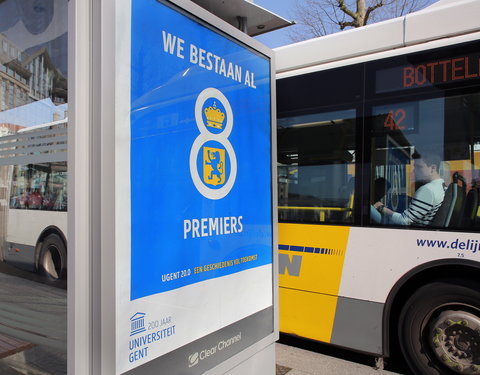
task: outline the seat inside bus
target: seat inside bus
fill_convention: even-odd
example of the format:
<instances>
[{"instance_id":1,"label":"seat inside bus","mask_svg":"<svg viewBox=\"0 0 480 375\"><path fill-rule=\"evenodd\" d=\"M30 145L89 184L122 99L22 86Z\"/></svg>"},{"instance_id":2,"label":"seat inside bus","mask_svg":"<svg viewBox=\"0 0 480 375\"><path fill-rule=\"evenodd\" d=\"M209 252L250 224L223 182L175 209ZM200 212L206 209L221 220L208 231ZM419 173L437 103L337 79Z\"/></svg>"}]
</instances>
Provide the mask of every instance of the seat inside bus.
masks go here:
<instances>
[{"instance_id":1,"label":"seat inside bus","mask_svg":"<svg viewBox=\"0 0 480 375\"><path fill-rule=\"evenodd\" d=\"M479 204L480 186L476 186L476 181L472 181L472 187L469 191L466 197L464 210L462 220L462 227L471 228L480 227L480 221L478 216L479 210Z\"/></svg>"},{"instance_id":2,"label":"seat inside bus","mask_svg":"<svg viewBox=\"0 0 480 375\"><path fill-rule=\"evenodd\" d=\"M466 197L466 180L458 172L454 173L452 182L446 190L444 199L431 224L434 227L460 227L462 223Z\"/></svg>"}]
</instances>

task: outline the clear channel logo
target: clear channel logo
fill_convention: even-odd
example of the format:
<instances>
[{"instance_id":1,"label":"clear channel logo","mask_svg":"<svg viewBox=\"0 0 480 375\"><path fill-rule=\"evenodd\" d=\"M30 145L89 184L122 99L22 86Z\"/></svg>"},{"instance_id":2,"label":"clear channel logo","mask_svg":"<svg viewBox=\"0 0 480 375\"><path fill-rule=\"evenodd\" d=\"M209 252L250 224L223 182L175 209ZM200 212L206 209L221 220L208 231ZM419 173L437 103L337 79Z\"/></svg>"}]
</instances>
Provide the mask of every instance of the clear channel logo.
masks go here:
<instances>
[{"instance_id":1,"label":"clear channel logo","mask_svg":"<svg viewBox=\"0 0 480 375\"><path fill-rule=\"evenodd\" d=\"M235 182L237 171L237 162L234 149L228 138L233 128L234 119L232 109L228 100L222 92L214 88L207 88L198 95L195 105L195 120L200 133L195 140L190 151L189 163L191 176L196 189L206 198L216 200L224 198L231 190Z\"/></svg>"},{"instance_id":2,"label":"clear channel logo","mask_svg":"<svg viewBox=\"0 0 480 375\"><path fill-rule=\"evenodd\" d=\"M199 354L200 353L196 352L193 354L189 355L188 361L189 363L189 368L190 368L198 364L199 362Z\"/></svg>"},{"instance_id":3,"label":"clear channel logo","mask_svg":"<svg viewBox=\"0 0 480 375\"><path fill-rule=\"evenodd\" d=\"M220 340L215 346L205 348L200 351L193 353L188 356L188 367L190 368L195 366L199 364L199 362L204 360L215 355L219 352L230 347L231 346L241 341L242 337L242 333L240 331L238 334L225 340Z\"/></svg>"}]
</instances>

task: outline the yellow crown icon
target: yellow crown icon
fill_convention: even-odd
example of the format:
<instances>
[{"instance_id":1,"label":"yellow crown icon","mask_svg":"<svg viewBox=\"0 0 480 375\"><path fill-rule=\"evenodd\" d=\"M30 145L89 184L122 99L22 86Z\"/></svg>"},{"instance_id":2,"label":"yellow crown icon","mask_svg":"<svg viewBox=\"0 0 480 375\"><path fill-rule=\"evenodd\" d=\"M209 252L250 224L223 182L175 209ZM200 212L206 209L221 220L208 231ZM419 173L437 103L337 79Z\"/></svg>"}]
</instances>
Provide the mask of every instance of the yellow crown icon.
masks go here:
<instances>
[{"instance_id":1,"label":"yellow crown icon","mask_svg":"<svg viewBox=\"0 0 480 375\"><path fill-rule=\"evenodd\" d=\"M218 129L222 129L224 120L225 118L225 114L218 108L216 108L216 103L214 103L213 107L211 106L204 109L204 111L207 121L207 126L212 127Z\"/></svg>"}]
</instances>

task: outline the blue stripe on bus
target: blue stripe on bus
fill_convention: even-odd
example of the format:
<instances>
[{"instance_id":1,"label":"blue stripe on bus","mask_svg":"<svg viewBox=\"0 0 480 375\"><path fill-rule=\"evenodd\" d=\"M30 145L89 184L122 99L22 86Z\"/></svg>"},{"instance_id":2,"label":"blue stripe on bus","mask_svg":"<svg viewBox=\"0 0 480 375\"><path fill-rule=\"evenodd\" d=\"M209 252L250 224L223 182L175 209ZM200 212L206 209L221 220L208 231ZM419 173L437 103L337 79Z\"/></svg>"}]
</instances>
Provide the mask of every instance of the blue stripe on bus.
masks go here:
<instances>
[{"instance_id":1,"label":"blue stripe on bus","mask_svg":"<svg viewBox=\"0 0 480 375\"><path fill-rule=\"evenodd\" d=\"M291 245L290 247L290 251L294 251L303 252L304 248L304 247L299 246L295 246Z\"/></svg>"},{"instance_id":2,"label":"blue stripe on bus","mask_svg":"<svg viewBox=\"0 0 480 375\"><path fill-rule=\"evenodd\" d=\"M336 249L321 248L307 247L291 245L279 244L278 247L279 250L288 251L302 252L319 254L330 255L341 255L344 253L343 252Z\"/></svg>"}]
</instances>

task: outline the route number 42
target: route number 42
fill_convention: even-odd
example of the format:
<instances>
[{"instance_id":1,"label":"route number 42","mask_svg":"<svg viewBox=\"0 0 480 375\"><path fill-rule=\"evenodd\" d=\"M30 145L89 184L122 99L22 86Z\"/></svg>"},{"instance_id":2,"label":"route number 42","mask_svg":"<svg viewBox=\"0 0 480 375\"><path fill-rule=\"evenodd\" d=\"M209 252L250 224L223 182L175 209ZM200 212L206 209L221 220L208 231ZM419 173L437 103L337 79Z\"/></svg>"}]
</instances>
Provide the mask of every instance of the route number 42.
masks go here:
<instances>
[{"instance_id":1,"label":"route number 42","mask_svg":"<svg viewBox=\"0 0 480 375\"><path fill-rule=\"evenodd\" d=\"M392 110L388 113L386 118L384 122L384 127L389 129L392 130L402 130L406 128L400 124L405 120L406 116L406 112L405 109L398 109L396 110Z\"/></svg>"}]
</instances>

